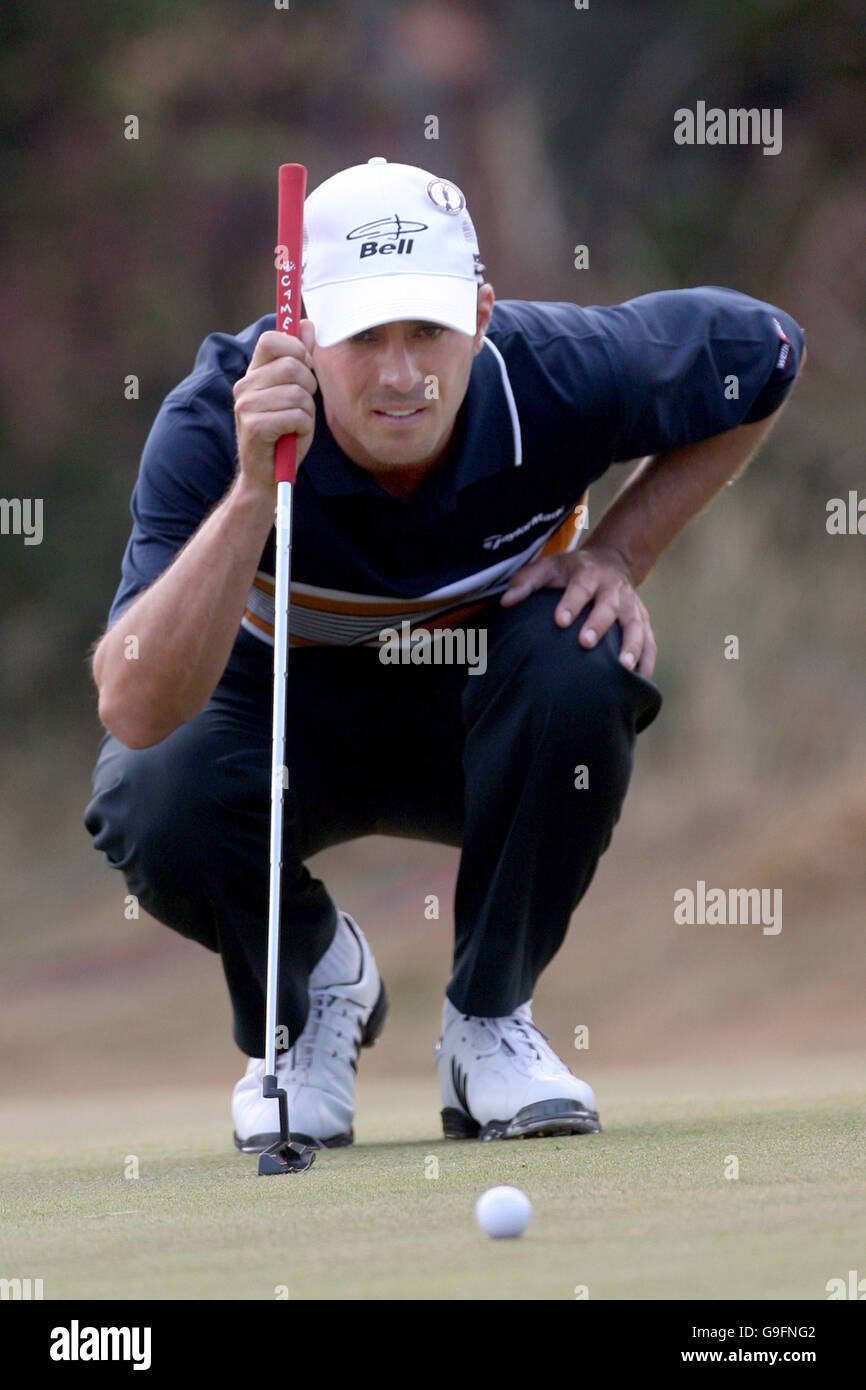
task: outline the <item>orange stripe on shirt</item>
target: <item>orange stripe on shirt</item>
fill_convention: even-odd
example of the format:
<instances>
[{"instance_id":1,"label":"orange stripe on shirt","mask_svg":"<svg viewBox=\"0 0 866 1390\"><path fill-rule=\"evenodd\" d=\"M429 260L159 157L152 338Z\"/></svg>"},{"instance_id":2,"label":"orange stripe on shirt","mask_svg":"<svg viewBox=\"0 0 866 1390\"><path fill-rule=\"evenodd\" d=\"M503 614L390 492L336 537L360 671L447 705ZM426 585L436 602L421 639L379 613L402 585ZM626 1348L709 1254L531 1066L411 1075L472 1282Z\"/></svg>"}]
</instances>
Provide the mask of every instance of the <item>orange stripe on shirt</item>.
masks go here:
<instances>
[{"instance_id":1,"label":"orange stripe on shirt","mask_svg":"<svg viewBox=\"0 0 866 1390\"><path fill-rule=\"evenodd\" d=\"M293 605L318 612L382 618L382 628L387 627L388 616L398 616L402 619L411 612L428 610L434 600L429 597L391 600L378 598L347 600L298 593L292 587L290 600ZM535 558L564 553L573 547L586 522L588 490L547 541ZM483 610L496 600L488 596L480 601L459 604L453 609L438 613L418 625L426 631L448 630L460 625ZM272 639L275 627L246 608L244 617L248 623ZM253 586L271 597L275 597L275 583L257 574ZM301 646L323 645L309 638L290 635L290 644ZM357 645L369 645L379 639L375 637Z\"/></svg>"},{"instance_id":2,"label":"orange stripe on shirt","mask_svg":"<svg viewBox=\"0 0 866 1390\"><path fill-rule=\"evenodd\" d=\"M588 494L588 489L579 502L548 540L536 558L557 554L564 553L573 547L576 538L585 526Z\"/></svg>"}]
</instances>

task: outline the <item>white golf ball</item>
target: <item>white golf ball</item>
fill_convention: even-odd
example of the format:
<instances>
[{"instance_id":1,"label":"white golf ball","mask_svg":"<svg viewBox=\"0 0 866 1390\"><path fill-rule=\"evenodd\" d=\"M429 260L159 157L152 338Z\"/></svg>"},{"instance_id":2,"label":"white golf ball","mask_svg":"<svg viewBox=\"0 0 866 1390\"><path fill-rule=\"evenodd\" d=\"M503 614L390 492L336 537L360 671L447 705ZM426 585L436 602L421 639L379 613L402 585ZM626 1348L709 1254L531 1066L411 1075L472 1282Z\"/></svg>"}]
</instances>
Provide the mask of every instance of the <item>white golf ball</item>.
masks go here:
<instances>
[{"instance_id":1,"label":"white golf ball","mask_svg":"<svg viewBox=\"0 0 866 1390\"><path fill-rule=\"evenodd\" d=\"M530 1221L532 1209L530 1198L521 1190L511 1186L497 1186L487 1190L478 1198L475 1208L476 1221L483 1232L493 1238L513 1238L522 1235Z\"/></svg>"}]
</instances>

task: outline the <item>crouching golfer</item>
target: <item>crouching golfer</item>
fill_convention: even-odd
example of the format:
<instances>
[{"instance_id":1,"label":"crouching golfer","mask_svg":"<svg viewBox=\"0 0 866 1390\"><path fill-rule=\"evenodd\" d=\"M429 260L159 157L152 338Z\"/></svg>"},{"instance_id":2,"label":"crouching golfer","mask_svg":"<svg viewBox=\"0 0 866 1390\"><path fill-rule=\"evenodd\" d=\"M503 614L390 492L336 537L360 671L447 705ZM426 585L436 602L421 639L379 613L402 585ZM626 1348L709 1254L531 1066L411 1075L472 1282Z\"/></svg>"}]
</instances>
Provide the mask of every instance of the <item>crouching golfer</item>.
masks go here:
<instances>
[{"instance_id":1,"label":"crouching golfer","mask_svg":"<svg viewBox=\"0 0 866 1390\"><path fill-rule=\"evenodd\" d=\"M188 377L167 396L147 441L132 499L133 526L107 628L92 661L104 727L86 824L96 844L152 916L220 954L232 1003L235 1040L250 1061L232 1096L235 1144L254 1153L278 1138L277 1101L263 1099L274 572L274 441L290 432L299 440L293 556L279 1022L288 1044L277 1057L294 1137L330 1146L352 1142L357 1055L384 1027L386 994L366 937L304 865L317 850L365 835L384 834L458 845L454 959L436 1052L445 1136L488 1139L598 1131L595 1095L556 1055L532 1020L531 998L608 846L628 787L636 736L656 717L662 698L651 680L657 647L637 588L674 536L749 459L789 391L804 355L802 329L780 309L722 287L653 293L611 308L493 299L462 192L424 170L376 158L330 177L307 198L301 339L278 333L267 316L238 334L208 336ZM613 462L643 460L579 549L587 489Z\"/></svg>"}]
</instances>

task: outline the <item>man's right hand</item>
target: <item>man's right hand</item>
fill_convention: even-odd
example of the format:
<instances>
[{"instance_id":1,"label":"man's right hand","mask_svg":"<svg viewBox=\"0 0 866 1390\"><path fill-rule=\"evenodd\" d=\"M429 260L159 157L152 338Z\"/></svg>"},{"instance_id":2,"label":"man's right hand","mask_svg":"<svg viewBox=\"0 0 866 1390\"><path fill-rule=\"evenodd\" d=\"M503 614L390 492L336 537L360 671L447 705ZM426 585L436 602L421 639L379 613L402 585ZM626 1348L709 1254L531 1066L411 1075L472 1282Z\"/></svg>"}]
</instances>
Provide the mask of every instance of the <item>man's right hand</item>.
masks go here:
<instances>
[{"instance_id":1,"label":"man's right hand","mask_svg":"<svg viewBox=\"0 0 866 1390\"><path fill-rule=\"evenodd\" d=\"M243 480L259 490L274 490L274 449L277 440L284 435L297 435L297 461L300 466L312 443L315 421L314 395L318 387L312 367L311 351L315 340L314 326L310 320L302 319L299 325L300 338L274 330L266 331L259 338L246 372L234 385L234 411L240 470Z\"/></svg>"}]
</instances>

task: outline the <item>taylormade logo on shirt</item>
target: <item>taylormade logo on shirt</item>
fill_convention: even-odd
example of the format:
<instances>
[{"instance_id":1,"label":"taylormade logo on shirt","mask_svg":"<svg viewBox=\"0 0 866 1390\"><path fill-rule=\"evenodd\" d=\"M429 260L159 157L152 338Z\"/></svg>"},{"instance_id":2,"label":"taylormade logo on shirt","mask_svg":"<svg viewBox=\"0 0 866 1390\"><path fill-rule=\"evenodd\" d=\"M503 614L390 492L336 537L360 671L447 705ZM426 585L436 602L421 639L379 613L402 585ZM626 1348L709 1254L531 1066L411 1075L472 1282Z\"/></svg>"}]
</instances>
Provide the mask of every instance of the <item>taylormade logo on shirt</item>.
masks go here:
<instances>
[{"instance_id":1,"label":"taylormade logo on shirt","mask_svg":"<svg viewBox=\"0 0 866 1390\"><path fill-rule=\"evenodd\" d=\"M558 519L567 510L564 505L551 512L535 514L529 521L508 533L493 535L484 539L482 543L484 549L496 551L501 545L516 539L540 524Z\"/></svg>"}]
</instances>

